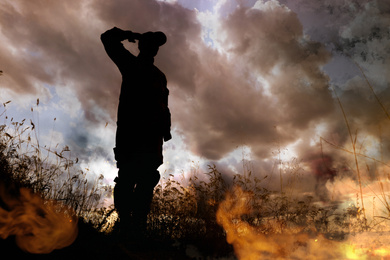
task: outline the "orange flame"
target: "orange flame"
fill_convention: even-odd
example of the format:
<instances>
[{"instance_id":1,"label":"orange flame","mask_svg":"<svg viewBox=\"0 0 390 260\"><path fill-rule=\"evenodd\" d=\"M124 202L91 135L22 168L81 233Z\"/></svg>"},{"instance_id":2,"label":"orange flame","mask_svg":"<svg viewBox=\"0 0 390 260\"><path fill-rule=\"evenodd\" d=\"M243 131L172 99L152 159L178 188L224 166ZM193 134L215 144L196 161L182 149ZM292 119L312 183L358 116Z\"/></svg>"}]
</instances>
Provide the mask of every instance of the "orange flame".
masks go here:
<instances>
[{"instance_id":1,"label":"orange flame","mask_svg":"<svg viewBox=\"0 0 390 260\"><path fill-rule=\"evenodd\" d=\"M5 239L9 236L14 235L17 244L21 249L30 253L40 254L49 253L56 249L59 249L68 246L73 243L77 236L78 231L77 224L77 218L72 211L51 200L43 200L39 195L32 193L29 189L21 188L19 197L13 197L5 192L5 188L1 187L0 199L4 202L5 208L0 207L0 238Z\"/></svg>"},{"instance_id":2,"label":"orange flame","mask_svg":"<svg viewBox=\"0 0 390 260\"><path fill-rule=\"evenodd\" d=\"M226 199L220 203L217 213L217 221L225 229L227 242L233 245L236 256L241 260L274 259L372 259L371 256L382 257L379 259L390 259L390 248L382 246L374 247L376 238L372 238L367 234L363 233L360 235L366 239L365 244L371 245L370 247L358 246L361 237L356 241L350 239L343 241L335 241L327 239L320 234L303 232L299 230L288 229L281 234L264 234L256 227L243 220L242 216L251 212L249 201L252 199L251 193L245 192L240 188L234 188L232 192L227 194Z\"/></svg>"},{"instance_id":3,"label":"orange flame","mask_svg":"<svg viewBox=\"0 0 390 260\"><path fill-rule=\"evenodd\" d=\"M260 257L264 258L268 256L270 259L274 259L278 256L282 257L288 254L286 250L292 241L290 236L281 235L267 236L257 231L255 227L246 222L241 220L242 215L250 213L250 209L247 205L251 195L250 193L244 192L239 187L234 189L232 193L227 194L226 199L221 203L217 212L217 222L225 229L228 243L233 245L235 253L240 260L256 260ZM298 245L300 241L304 244L307 239L307 235L302 234L295 237Z\"/></svg>"}]
</instances>

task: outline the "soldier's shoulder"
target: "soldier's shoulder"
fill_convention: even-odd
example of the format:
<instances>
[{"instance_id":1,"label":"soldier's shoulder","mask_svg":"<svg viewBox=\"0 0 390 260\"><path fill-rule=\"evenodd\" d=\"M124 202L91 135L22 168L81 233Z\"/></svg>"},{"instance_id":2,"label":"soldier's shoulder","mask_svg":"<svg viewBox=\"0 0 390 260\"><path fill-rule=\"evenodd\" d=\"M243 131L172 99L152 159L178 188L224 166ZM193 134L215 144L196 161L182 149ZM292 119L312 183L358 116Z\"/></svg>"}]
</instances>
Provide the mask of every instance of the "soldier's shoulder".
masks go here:
<instances>
[{"instance_id":1,"label":"soldier's shoulder","mask_svg":"<svg viewBox=\"0 0 390 260\"><path fill-rule=\"evenodd\" d=\"M159 76L160 77L164 79L166 81L167 81L166 78L165 74L161 71L158 67L154 66L156 72Z\"/></svg>"}]
</instances>

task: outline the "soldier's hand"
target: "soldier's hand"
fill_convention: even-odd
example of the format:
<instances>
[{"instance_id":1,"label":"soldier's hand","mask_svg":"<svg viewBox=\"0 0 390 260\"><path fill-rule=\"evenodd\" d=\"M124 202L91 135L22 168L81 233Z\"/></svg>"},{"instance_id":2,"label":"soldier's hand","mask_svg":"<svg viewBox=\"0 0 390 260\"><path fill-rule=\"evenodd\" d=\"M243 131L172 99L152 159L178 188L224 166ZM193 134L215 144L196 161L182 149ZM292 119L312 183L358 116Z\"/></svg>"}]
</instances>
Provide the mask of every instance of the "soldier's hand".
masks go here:
<instances>
[{"instance_id":1,"label":"soldier's hand","mask_svg":"<svg viewBox=\"0 0 390 260\"><path fill-rule=\"evenodd\" d=\"M129 42L133 42L133 43L140 38L141 34L132 32L133 31L126 31L126 38L127 38Z\"/></svg>"}]
</instances>

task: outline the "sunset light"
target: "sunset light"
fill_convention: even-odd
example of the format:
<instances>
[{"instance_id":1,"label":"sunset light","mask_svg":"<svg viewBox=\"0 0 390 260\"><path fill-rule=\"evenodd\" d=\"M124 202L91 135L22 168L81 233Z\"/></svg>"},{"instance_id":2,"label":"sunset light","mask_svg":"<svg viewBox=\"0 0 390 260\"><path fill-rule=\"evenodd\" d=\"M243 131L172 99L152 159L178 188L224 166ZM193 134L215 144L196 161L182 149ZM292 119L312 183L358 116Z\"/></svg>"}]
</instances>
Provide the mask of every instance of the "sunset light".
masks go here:
<instances>
[{"instance_id":1,"label":"sunset light","mask_svg":"<svg viewBox=\"0 0 390 260\"><path fill-rule=\"evenodd\" d=\"M0 249L17 250L8 245L18 245L21 257L32 254L73 254L81 248L89 254L108 258L114 251L118 259L152 259L165 253L175 259L390 259L390 3L385 0L136 0L126 1L84 0L50 1L1 0L0 5L0 168L0 242ZM102 246L91 249L87 239Z\"/></svg>"}]
</instances>

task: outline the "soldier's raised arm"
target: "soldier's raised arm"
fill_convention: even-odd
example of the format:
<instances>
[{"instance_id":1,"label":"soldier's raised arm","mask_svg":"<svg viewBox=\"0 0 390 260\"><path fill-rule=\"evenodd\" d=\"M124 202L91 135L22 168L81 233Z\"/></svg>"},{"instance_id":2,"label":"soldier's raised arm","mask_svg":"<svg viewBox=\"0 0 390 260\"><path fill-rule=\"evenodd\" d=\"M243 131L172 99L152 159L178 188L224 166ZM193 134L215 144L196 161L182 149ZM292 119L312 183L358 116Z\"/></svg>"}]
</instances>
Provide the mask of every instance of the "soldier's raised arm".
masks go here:
<instances>
[{"instance_id":1,"label":"soldier's raised arm","mask_svg":"<svg viewBox=\"0 0 390 260\"><path fill-rule=\"evenodd\" d=\"M126 31L116 27L113 28L101 34L101 40L108 55L121 71L125 64L136 57L132 54L123 46L122 41L127 40L133 42L140 37L140 33L134 33L131 31Z\"/></svg>"}]
</instances>

